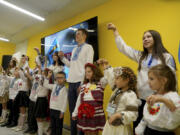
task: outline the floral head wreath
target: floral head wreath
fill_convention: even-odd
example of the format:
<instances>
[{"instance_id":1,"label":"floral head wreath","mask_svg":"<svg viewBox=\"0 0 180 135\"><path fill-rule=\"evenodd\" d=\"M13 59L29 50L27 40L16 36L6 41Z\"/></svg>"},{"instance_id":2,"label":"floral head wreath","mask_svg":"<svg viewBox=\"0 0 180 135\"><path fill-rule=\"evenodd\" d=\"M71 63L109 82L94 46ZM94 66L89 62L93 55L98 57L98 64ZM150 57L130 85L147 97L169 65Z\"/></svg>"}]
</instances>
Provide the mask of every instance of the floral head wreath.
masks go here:
<instances>
[{"instance_id":1,"label":"floral head wreath","mask_svg":"<svg viewBox=\"0 0 180 135\"><path fill-rule=\"evenodd\" d=\"M113 69L114 73L116 77L121 76L123 73L123 67L117 67Z\"/></svg>"}]
</instances>

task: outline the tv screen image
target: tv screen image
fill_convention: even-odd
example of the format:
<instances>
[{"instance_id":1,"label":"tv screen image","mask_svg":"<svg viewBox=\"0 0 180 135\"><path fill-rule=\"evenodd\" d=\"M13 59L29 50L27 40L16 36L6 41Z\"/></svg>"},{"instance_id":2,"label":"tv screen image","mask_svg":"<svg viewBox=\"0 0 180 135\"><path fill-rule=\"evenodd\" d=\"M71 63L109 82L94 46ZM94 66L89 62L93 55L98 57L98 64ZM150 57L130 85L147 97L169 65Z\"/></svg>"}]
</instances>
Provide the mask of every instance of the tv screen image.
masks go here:
<instances>
[{"instance_id":1,"label":"tv screen image","mask_svg":"<svg viewBox=\"0 0 180 135\"><path fill-rule=\"evenodd\" d=\"M65 55L66 58L70 60L73 48L77 46L77 44L75 40L75 34L78 28L83 28L87 30L88 32L88 36L86 41L87 43L92 45L93 48L95 53L94 56L94 60L97 60L98 58L98 39L97 34L98 36L97 29L97 17L96 17L89 19L78 24L77 24L65 29L58 32L45 37L41 39L41 53L47 57L47 66L49 66L53 63L53 59L52 57L54 53L55 52L59 51L63 51ZM65 72L67 77L68 77L68 74L69 70L67 66L65 66L64 71Z\"/></svg>"}]
</instances>

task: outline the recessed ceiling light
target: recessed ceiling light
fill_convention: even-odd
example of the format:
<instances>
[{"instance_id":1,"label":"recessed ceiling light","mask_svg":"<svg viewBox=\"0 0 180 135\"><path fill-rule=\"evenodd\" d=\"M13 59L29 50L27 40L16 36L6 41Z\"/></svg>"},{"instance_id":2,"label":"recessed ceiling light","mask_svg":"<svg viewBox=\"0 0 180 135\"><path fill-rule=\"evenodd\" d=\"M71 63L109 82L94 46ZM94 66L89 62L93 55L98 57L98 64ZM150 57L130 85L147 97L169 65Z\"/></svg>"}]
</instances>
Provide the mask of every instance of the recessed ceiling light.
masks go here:
<instances>
[{"instance_id":1,"label":"recessed ceiling light","mask_svg":"<svg viewBox=\"0 0 180 135\"><path fill-rule=\"evenodd\" d=\"M6 6L14 9L28 15L41 21L44 21L46 19L42 17L35 14L24 9L19 7L4 0L0 0L0 4L2 4Z\"/></svg>"}]
</instances>

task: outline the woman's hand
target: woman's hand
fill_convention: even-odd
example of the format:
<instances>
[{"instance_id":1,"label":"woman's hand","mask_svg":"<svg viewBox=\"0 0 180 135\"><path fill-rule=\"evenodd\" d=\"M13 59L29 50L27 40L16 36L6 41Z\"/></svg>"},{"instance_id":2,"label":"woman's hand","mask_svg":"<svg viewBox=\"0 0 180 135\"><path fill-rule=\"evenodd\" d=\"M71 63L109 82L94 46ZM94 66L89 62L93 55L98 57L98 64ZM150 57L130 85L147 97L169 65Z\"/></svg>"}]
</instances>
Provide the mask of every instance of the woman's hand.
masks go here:
<instances>
[{"instance_id":1,"label":"woman's hand","mask_svg":"<svg viewBox=\"0 0 180 135\"><path fill-rule=\"evenodd\" d=\"M107 26L108 31L109 30L116 31L117 30L116 26L112 23L108 23Z\"/></svg>"},{"instance_id":2,"label":"woman's hand","mask_svg":"<svg viewBox=\"0 0 180 135\"><path fill-rule=\"evenodd\" d=\"M119 33L116 27L113 23L108 23L107 25L107 29L110 30L112 30L114 32L114 36L117 37L119 36Z\"/></svg>"}]
</instances>

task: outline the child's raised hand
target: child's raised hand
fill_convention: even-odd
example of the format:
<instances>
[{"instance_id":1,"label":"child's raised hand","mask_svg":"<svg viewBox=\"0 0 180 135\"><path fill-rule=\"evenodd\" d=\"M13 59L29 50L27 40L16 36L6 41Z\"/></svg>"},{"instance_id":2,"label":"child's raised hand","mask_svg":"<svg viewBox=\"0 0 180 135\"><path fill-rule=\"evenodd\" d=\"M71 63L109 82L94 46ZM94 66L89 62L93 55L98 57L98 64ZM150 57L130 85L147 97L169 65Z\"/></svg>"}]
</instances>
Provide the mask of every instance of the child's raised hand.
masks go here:
<instances>
[{"instance_id":1,"label":"child's raised hand","mask_svg":"<svg viewBox=\"0 0 180 135\"><path fill-rule=\"evenodd\" d=\"M116 113L114 114L110 117L108 121L111 126L112 124L112 122L117 119L120 119L122 117L120 113Z\"/></svg>"},{"instance_id":2,"label":"child's raised hand","mask_svg":"<svg viewBox=\"0 0 180 135\"><path fill-rule=\"evenodd\" d=\"M60 52L59 50L58 55L60 58L64 57L64 54L61 50Z\"/></svg>"},{"instance_id":3,"label":"child's raised hand","mask_svg":"<svg viewBox=\"0 0 180 135\"><path fill-rule=\"evenodd\" d=\"M102 66L103 66L104 69L106 69L109 65L108 61L106 59L100 58L102 59L97 60L97 63Z\"/></svg>"},{"instance_id":4,"label":"child's raised hand","mask_svg":"<svg viewBox=\"0 0 180 135\"><path fill-rule=\"evenodd\" d=\"M41 65L38 64L37 67L40 71L41 69Z\"/></svg>"},{"instance_id":5,"label":"child's raised hand","mask_svg":"<svg viewBox=\"0 0 180 135\"><path fill-rule=\"evenodd\" d=\"M34 49L38 54L39 52L39 48L35 47Z\"/></svg>"},{"instance_id":6,"label":"child's raised hand","mask_svg":"<svg viewBox=\"0 0 180 135\"><path fill-rule=\"evenodd\" d=\"M98 63L96 64L102 65L103 63L103 59L101 58L96 61Z\"/></svg>"}]
</instances>

